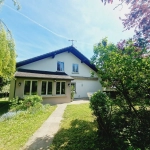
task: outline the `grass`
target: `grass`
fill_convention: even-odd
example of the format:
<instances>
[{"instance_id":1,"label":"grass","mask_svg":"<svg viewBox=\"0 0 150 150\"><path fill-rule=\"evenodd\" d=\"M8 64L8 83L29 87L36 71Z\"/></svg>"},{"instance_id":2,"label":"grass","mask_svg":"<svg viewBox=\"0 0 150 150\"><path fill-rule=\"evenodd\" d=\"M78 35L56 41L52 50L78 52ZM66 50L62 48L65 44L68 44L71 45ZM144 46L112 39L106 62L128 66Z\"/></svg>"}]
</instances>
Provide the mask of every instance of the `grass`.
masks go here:
<instances>
[{"instance_id":1,"label":"grass","mask_svg":"<svg viewBox=\"0 0 150 150\"><path fill-rule=\"evenodd\" d=\"M46 109L35 109L31 110L28 112L24 112L20 114L15 117L5 121L1 122L0 123L0 149L3 150L8 150L12 149L13 150L17 150L24 146L28 139L42 124L49 116L54 110L55 110L56 106L48 106L44 108Z\"/></svg>"},{"instance_id":2,"label":"grass","mask_svg":"<svg viewBox=\"0 0 150 150\"><path fill-rule=\"evenodd\" d=\"M57 134L55 136L52 145L50 146L50 150L99 150L97 134L97 129L95 121L94 123L94 118L88 104L81 104L79 105L68 105L65 111L64 115L64 119L61 124L61 127Z\"/></svg>"},{"instance_id":3,"label":"grass","mask_svg":"<svg viewBox=\"0 0 150 150\"><path fill-rule=\"evenodd\" d=\"M9 98L7 97L3 97L5 98L0 98L0 102L3 101L8 101Z\"/></svg>"},{"instance_id":4,"label":"grass","mask_svg":"<svg viewBox=\"0 0 150 150\"><path fill-rule=\"evenodd\" d=\"M8 100L8 98L0 98L0 116L4 113L8 112L9 108L10 108L9 104L10 104Z\"/></svg>"}]
</instances>

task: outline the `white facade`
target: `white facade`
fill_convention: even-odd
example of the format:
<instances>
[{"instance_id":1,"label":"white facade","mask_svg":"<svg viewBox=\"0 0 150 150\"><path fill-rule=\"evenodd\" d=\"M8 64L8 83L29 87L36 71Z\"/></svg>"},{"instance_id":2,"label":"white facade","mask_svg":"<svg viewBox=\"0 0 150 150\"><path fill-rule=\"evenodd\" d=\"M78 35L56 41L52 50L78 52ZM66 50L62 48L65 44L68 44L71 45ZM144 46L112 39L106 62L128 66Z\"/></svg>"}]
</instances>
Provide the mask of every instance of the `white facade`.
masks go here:
<instances>
[{"instance_id":1,"label":"white facade","mask_svg":"<svg viewBox=\"0 0 150 150\"><path fill-rule=\"evenodd\" d=\"M87 94L89 92L95 92L99 90L101 90L101 86L99 81L97 79L96 81L90 80L74 80L71 82L76 83L76 87L75 98L81 98L88 97Z\"/></svg>"},{"instance_id":2,"label":"white facade","mask_svg":"<svg viewBox=\"0 0 150 150\"><path fill-rule=\"evenodd\" d=\"M53 58L52 57L46 58L45 58L41 60L19 67L18 68L34 70L49 71L56 72L57 70L57 62L59 61L64 63L64 72L70 76L72 76L74 79L74 75L76 78L71 82L75 83L76 87L75 98L80 98L87 97L87 92L96 92L97 90L101 90L101 85L98 79L98 78L96 79L98 80L91 78L91 71L93 71L90 67L83 63L81 63L81 60L71 53L65 52L58 54ZM76 73L73 72L73 64L77 64L78 66L78 72ZM95 76L96 78L97 76L95 72ZM80 77L82 78L77 78ZM87 78L88 77L90 78Z\"/></svg>"}]
</instances>

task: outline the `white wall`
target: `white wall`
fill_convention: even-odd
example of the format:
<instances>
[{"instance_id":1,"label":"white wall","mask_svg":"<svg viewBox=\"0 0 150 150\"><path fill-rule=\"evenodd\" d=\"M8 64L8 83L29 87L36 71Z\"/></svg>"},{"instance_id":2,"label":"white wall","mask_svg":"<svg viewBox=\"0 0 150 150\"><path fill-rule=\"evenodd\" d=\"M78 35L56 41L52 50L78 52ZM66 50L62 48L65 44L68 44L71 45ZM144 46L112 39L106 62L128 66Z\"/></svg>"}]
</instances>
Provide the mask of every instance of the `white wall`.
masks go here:
<instances>
[{"instance_id":1,"label":"white wall","mask_svg":"<svg viewBox=\"0 0 150 150\"><path fill-rule=\"evenodd\" d=\"M76 89L75 98L79 98L88 97L87 94L87 92L95 92L102 89L101 85L99 81L100 80L74 80L71 82L76 83Z\"/></svg>"},{"instance_id":2,"label":"white wall","mask_svg":"<svg viewBox=\"0 0 150 150\"><path fill-rule=\"evenodd\" d=\"M71 53L65 52L57 55L53 58L49 57L51 58L45 58L45 59L34 62L20 67L18 68L29 69L36 70L51 71L55 71L53 72L57 71L57 61L65 62L64 63L64 72L71 76L79 76L90 77L91 75L90 70L91 72L91 68L86 65L87 64L81 63L81 60L80 60L74 55ZM79 71L78 75L77 73L72 73L72 65L73 63L78 64L79 68Z\"/></svg>"},{"instance_id":3,"label":"white wall","mask_svg":"<svg viewBox=\"0 0 150 150\"><path fill-rule=\"evenodd\" d=\"M91 71L92 69L85 64L80 62L82 61L80 60L75 56L71 53L65 52L57 55L53 58L48 58L31 63L20 67L18 68L29 69L36 70L51 71L56 72L57 70L57 61L65 62L64 63L64 72L71 76L78 76L87 77L91 77ZM77 79L79 80L73 80L72 82L76 83L76 89L75 98L89 97L87 96L87 92L96 92L97 90L101 90L101 85L99 81L100 80L84 80L86 79L81 80ZM79 73L72 73L72 66L73 62L74 64L78 64L79 68Z\"/></svg>"}]
</instances>

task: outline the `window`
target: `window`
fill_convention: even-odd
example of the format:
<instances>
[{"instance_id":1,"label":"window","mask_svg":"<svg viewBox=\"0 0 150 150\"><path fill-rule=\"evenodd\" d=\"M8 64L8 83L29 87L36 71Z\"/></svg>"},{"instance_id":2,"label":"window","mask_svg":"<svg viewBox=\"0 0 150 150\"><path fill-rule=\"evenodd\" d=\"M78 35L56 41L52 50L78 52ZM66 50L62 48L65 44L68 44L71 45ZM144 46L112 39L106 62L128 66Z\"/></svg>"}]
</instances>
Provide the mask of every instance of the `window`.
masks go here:
<instances>
[{"instance_id":1,"label":"window","mask_svg":"<svg viewBox=\"0 0 150 150\"><path fill-rule=\"evenodd\" d=\"M30 89L31 81L25 81L24 91L24 95L30 95Z\"/></svg>"},{"instance_id":2,"label":"window","mask_svg":"<svg viewBox=\"0 0 150 150\"><path fill-rule=\"evenodd\" d=\"M42 81L42 82L41 95L46 95L46 81Z\"/></svg>"},{"instance_id":3,"label":"window","mask_svg":"<svg viewBox=\"0 0 150 150\"><path fill-rule=\"evenodd\" d=\"M56 94L65 94L65 82L56 82Z\"/></svg>"},{"instance_id":4,"label":"window","mask_svg":"<svg viewBox=\"0 0 150 150\"><path fill-rule=\"evenodd\" d=\"M31 95L36 95L37 93L37 81L32 81L31 84L32 85L31 90Z\"/></svg>"},{"instance_id":5,"label":"window","mask_svg":"<svg viewBox=\"0 0 150 150\"><path fill-rule=\"evenodd\" d=\"M52 82L50 81L42 81L41 95L52 95Z\"/></svg>"},{"instance_id":6,"label":"window","mask_svg":"<svg viewBox=\"0 0 150 150\"><path fill-rule=\"evenodd\" d=\"M48 95L52 95L52 82L48 82L47 93Z\"/></svg>"},{"instance_id":7,"label":"window","mask_svg":"<svg viewBox=\"0 0 150 150\"><path fill-rule=\"evenodd\" d=\"M36 95L37 93L37 81L25 81L24 90L24 95Z\"/></svg>"},{"instance_id":8,"label":"window","mask_svg":"<svg viewBox=\"0 0 150 150\"><path fill-rule=\"evenodd\" d=\"M73 63L72 68L73 73L78 73L79 72L78 69L78 64L74 64Z\"/></svg>"},{"instance_id":9,"label":"window","mask_svg":"<svg viewBox=\"0 0 150 150\"><path fill-rule=\"evenodd\" d=\"M57 64L57 71L64 71L64 62L62 62L58 61Z\"/></svg>"},{"instance_id":10,"label":"window","mask_svg":"<svg viewBox=\"0 0 150 150\"><path fill-rule=\"evenodd\" d=\"M71 90L73 90L76 94L76 83L71 83Z\"/></svg>"}]
</instances>

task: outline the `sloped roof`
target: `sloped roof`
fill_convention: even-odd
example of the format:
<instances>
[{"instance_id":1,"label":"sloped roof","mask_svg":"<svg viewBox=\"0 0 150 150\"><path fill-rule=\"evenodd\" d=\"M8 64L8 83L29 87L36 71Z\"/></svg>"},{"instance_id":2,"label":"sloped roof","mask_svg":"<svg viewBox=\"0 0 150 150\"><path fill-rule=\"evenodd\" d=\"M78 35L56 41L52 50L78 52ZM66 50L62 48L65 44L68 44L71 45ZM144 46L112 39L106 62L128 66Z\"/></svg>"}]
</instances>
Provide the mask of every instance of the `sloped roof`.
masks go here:
<instances>
[{"instance_id":1,"label":"sloped roof","mask_svg":"<svg viewBox=\"0 0 150 150\"><path fill-rule=\"evenodd\" d=\"M53 72L45 71L33 70L21 69L17 71L16 70L15 77L22 78L34 78L49 79L56 79L54 80L59 79L70 80L74 80L73 78L69 76L65 73Z\"/></svg>"},{"instance_id":2,"label":"sloped roof","mask_svg":"<svg viewBox=\"0 0 150 150\"><path fill-rule=\"evenodd\" d=\"M91 64L90 60L87 58L80 52L75 48L72 46L71 46L61 49L48 53L35 57L22 61L18 62L16 65L16 67L21 67L21 66L29 64L43 59L50 57L54 58L55 56L55 55L65 52L69 52L73 54L82 61L80 62L83 63L84 63L92 69L97 72L97 70L95 66L96 65Z\"/></svg>"},{"instance_id":3,"label":"sloped roof","mask_svg":"<svg viewBox=\"0 0 150 150\"><path fill-rule=\"evenodd\" d=\"M45 74L58 75L68 75L64 72L59 72L55 71L57 72L48 71L36 70L26 69L18 68L17 71L20 72L34 73L41 74Z\"/></svg>"}]
</instances>

